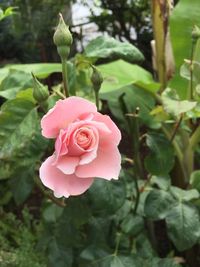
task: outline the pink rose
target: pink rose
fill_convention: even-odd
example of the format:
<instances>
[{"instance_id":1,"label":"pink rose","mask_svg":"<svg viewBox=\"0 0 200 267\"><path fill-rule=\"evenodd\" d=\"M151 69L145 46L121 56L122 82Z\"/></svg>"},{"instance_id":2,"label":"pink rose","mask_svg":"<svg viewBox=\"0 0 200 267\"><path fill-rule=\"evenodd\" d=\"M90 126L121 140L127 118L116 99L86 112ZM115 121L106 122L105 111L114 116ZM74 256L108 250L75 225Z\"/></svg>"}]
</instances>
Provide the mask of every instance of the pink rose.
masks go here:
<instances>
[{"instance_id":1,"label":"pink rose","mask_svg":"<svg viewBox=\"0 0 200 267\"><path fill-rule=\"evenodd\" d=\"M79 97L70 97L64 100L58 100L55 106L41 119L42 135L47 138L55 138L55 150L54 154L45 160L40 168L40 178L44 185L53 190L56 197L68 197L71 195L79 195L86 191L91 185L95 177L103 178L109 180L118 178L121 166L121 157L117 147L121 138L121 133L109 116L100 114L93 103Z\"/></svg>"}]
</instances>

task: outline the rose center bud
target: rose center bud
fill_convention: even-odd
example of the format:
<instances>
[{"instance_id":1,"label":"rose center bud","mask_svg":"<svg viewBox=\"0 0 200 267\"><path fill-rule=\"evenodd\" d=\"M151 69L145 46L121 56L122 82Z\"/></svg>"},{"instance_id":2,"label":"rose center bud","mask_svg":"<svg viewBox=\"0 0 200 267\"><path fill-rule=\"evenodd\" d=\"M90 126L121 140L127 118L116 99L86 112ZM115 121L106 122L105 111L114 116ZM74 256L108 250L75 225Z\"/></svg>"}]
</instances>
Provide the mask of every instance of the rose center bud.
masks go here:
<instances>
[{"instance_id":1,"label":"rose center bud","mask_svg":"<svg viewBox=\"0 0 200 267\"><path fill-rule=\"evenodd\" d=\"M86 150L87 149L89 148L92 142L93 138L93 133L91 129L87 128L80 128L76 133L76 141L78 145L82 148Z\"/></svg>"}]
</instances>

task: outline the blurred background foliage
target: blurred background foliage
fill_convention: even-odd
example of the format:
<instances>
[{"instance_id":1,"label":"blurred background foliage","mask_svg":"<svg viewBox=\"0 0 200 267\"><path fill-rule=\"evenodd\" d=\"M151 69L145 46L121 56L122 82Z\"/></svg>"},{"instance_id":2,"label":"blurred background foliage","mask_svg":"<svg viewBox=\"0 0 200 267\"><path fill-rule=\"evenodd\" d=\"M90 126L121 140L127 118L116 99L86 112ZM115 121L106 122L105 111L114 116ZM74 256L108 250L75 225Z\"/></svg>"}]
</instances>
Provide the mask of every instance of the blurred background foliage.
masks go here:
<instances>
[{"instance_id":1,"label":"blurred background foliage","mask_svg":"<svg viewBox=\"0 0 200 267\"><path fill-rule=\"evenodd\" d=\"M150 14L150 3L148 0L130 1L116 0L118 1L106 0L99 1L69 0L60 0L56 1L50 0L8 0L1 0L0 4L4 10L7 6L13 6L17 7L17 13L13 16L0 22L0 62L5 63L10 60L17 62L29 63L32 62L54 62L58 59L55 47L52 41L52 35L54 31L59 12L63 13L65 20L71 27L74 39L74 46L72 54L74 54L85 46L84 39L84 26L93 23L98 26L92 29L94 35L102 32L114 37L119 40L123 41L125 40L137 46L144 54L150 67L151 63L150 41L152 38L152 30ZM74 24L72 17L76 17L80 14L72 14L72 7L74 3L80 4L87 7L89 11L86 19L83 24L79 23L77 31L77 24ZM81 45L76 44L81 41ZM97 12L92 11L97 9Z\"/></svg>"}]
</instances>

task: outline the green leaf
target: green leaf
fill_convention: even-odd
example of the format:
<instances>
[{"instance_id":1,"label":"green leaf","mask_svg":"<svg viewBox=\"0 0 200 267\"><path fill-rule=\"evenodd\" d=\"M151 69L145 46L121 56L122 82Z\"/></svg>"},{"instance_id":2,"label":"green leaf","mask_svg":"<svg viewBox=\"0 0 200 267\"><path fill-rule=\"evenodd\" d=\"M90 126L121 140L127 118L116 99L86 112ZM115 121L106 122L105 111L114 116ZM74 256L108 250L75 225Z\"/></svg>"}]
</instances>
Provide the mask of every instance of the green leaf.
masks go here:
<instances>
[{"instance_id":1,"label":"green leaf","mask_svg":"<svg viewBox=\"0 0 200 267\"><path fill-rule=\"evenodd\" d=\"M17 64L7 65L3 68L0 69L0 81L6 77L9 73L10 70L13 70L25 72L29 74L34 73L34 75L38 77L39 78L43 79L47 78L50 74L57 72L61 72L62 70L61 64L57 63L35 63L31 64Z\"/></svg>"},{"instance_id":2,"label":"green leaf","mask_svg":"<svg viewBox=\"0 0 200 267\"><path fill-rule=\"evenodd\" d=\"M10 183L11 191L13 195L15 201L17 205L19 205L21 204L27 199L31 192L34 186L34 181L32 175L33 171L34 172L33 168L31 168L26 171L25 172L23 168L20 170L16 170L15 175L14 177L11 177Z\"/></svg>"},{"instance_id":3,"label":"green leaf","mask_svg":"<svg viewBox=\"0 0 200 267\"><path fill-rule=\"evenodd\" d=\"M175 7L170 18L170 35L175 59L176 67L176 74L172 80L170 86L176 89L179 94L182 98L186 98L187 94L188 83L185 79L181 78L179 74L179 70L182 64L184 59L190 59L192 39L191 36L192 30L194 25L200 25L200 9L199 0L192 1L192 6L190 0L180 0Z\"/></svg>"},{"instance_id":4,"label":"green leaf","mask_svg":"<svg viewBox=\"0 0 200 267\"><path fill-rule=\"evenodd\" d=\"M11 7L11 6L7 8L6 9L3 13L3 11L0 7L0 21L9 16L16 14L17 12L14 11L18 8L16 7Z\"/></svg>"},{"instance_id":5,"label":"green leaf","mask_svg":"<svg viewBox=\"0 0 200 267\"><path fill-rule=\"evenodd\" d=\"M169 173L173 167L174 163L174 154L173 149L171 145L167 139L161 134L155 132L147 135L147 137L146 141L147 145L150 149L150 153L149 154L145 159L145 166L146 168L151 174L156 175L165 175Z\"/></svg>"},{"instance_id":6,"label":"green leaf","mask_svg":"<svg viewBox=\"0 0 200 267\"><path fill-rule=\"evenodd\" d=\"M85 248L81 253L80 255L81 259L84 259L82 260L92 262L98 259L102 259L107 257L110 256L109 252L105 249L107 248L103 248L92 245L89 245L91 246Z\"/></svg>"},{"instance_id":7,"label":"green leaf","mask_svg":"<svg viewBox=\"0 0 200 267\"><path fill-rule=\"evenodd\" d=\"M168 88L163 92L162 96L163 106L165 111L175 116L177 116L183 113L185 113L195 108L198 102L185 100L181 101L178 98L178 96L175 91L174 91L169 88Z\"/></svg>"},{"instance_id":8,"label":"green leaf","mask_svg":"<svg viewBox=\"0 0 200 267\"><path fill-rule=\"evenodd\" d=\"M115 92L114 91L104 95L101 98L108 101L109 108L114 116L122 123L123 128L126 128L127 126L124 121L125 121L125 112L122 110L119 98L123 93L124 95L123 99L127 109L127 113L133 113L139 106L139 117L141 120L141 122L147 125L152 128L156 128L159 126L152 115L150 115L150 111L152 110L155 105L155 100L153 96L148 92L142 89L135 86L130 86L122 88L121 89Z\"/></svg>"},{"instance_id":9,"label":"green leaf","mask_svg":"<svg viewBox=\"0 0 200 267\"><path fill-rule=\"evenodd\" d=\"M52 205L52 203L46 207L43 213L43 216L46 222L51 222L55 223L60 216L61 216L64 209L53 203Z\"/></svg>"},{"instance_id":10,"label":"green leaf","mask_svg":"<svg viewBox=\"0 0 200 267\"><path fill-rule=\"evenodd\" d=\"M175 259L165 258L167 259L154 258L152 259L148 259L148 260L144 262L144 266L147 267L181 267L181 265L177 263L176 263Z\"/></svg>"},{"instance_id":11,"label":"green leaf","mask_svg":"<svg viewBox=\"0 0 200 267\"><path fill-rule=\"evenodd\" d=\"M31 88L28 89L26 89L18 92L16 96L16 98L19 98L33 102L35 105L36 101L33 97L33 89Z\"/></svg>"},{"instance_id":12,"label":"green leaf","mask_svg":"<svg viewBox=\"0 0 200 267\"><path fill-rule=\"evenodd\" d=\"M144 60L144 56L143 55L136 47L131 44L127 42L123 42L123 43L111 37L105 36L100 36L93 40L87 45L85 49L85 53L86 57L97 58L106 58L119 59L123 59L131 62L142 61Z\"/></svg>"},{"instance_id":13,"label":"green leaf","mask_svg":"<svg viewBox=\"0 0 200 267\"><path fill-rule=\"evenodd\" d=\"M10 7L6 8L5 12L4 10L5 17L15 14L16 14L15 10L19 8L18 7L14 7L8 6Z\"/></svg>"},{"instance_id":14,"label":"green leaf","mask_svg":"<svg viewBox=\"0 0 200 267\"><path fill-rule=\"evenodd\" d=\"M111 263L110 262L110 267L137 267L141 266L141 261L137 260L135 257L127 256L115 256L114 258L113 256Z\"/></svg>"},{"instance_id":15,"label":"green leaf","mask_svg":"<svg viewBox=\"0 0 200 267\"><path fill-rule=\"evenodd\" d=\"M160 189L165 190L169 189L169 188L171 184L171 180L169 179L171 179L169 175L164 175L166 176L152 176L151 180L151 184L156 184Z\"/></svg>"},{"instance_id":16,"label":"green leaf","mask_svg":"<svg viewBox=\"0 0 200 267\"><path fill-rule=\"evenodd\" d=\"M123 182L119 181L108 181L101 179L97 179L93 184L89 191L89 195L91 200L91 205L97 215L99 213L103 215L106 214L110 215L116 212L123 204L125 200L125 186Z\"/></svg>"},{"instance_id":17,"label":"green leaf","mask_svg":"<svg viewBox=\"0 0 200 267\"><path fill-rule=\"evenodd\" d=\"M144 207L144 211L147 217L154 220L164 219L167 215L170 210L174 205L175 203L175 199L167 192L162 190L154 189L148 195L146 199Z\"/></svg>"},{"instance_id":18,"label":"green leaf","mask_svg":"<svg viewBox=\"0 0 200 267\"><path fill-rule=\"evenodd\" d=\"M157 254L152 245L146 232L144 231L136 238L135 243L137 253L137 257L138 256L145 259L147 258L148 260L155 257ZM146 266L146 262L139 266ZM153 266L148 266L151 267Z\"/></svg>"},{"instance_id":19,"label":"green leaf","mask_svg":"<svg viewBox=\"0 0 200 267\"><path fill-rule=\"evenodd\" d=\"M107 247L108 237L109 235L110 237L110 230L112 226L113 222L113 218L112 214L110 217L109 215L102 217L98 216L95 216L95 212L93 212L93 216L90 219L88 225L88 229L87 236L88 244L92 244L98 246ZM113 234L112 237L113 239Z\"/></svg>"},{"instance_id":20,"label":"green leaf","mask_svg":"<svg viewBox=\"0 0 200 267\"><path fill-rule=\"evenodd\" d=\"M85 263L87 264L82 266L86 267L90 266L99 267L141 267L142 265L142 260L135 256L128 256L120 255L110 254L106 251L100 248L96 247L90 247L86 249L88 250L83 251L81 255L81 257L88 261L90 263Z\"/></svg>"},{"instance_id":21,"label":"green leaf","mask_svg":"<svg viewBox=\"0 0 200 267\"><path fill-rule=\"evenodd\" d=\"M133 235L134 236L138 235L143 229L144 231L144 222L143 217L142 217L138 215L128 214L126 218L123 221L121 225L121 228L124 233Z\"/></svg>"},{"instance_id":22,"label":"green leaf","mask_svg":"<svg viewBox=\"0 0 200 267\"><path fill-rule=\"evenodd\" d=\"M134 84L146 90L154 93L159 90L160 85L154 81L151 74L147 71L141 67L137 65L131 64L122 60L118 60L111 63L103 64L104 65L99 65L98 68L101 72L103 76L104 80L101 87L100 92L100 96L103 98L104 94L112 92L117 90L128 85Z\"/></svg>"},{"instance_id":23,"label":"green leaf","mask_svg":"<svg viewBox=\"0 0 200 267\"><path fill-rule=\"evenodd\" d=\"M88 222L91 217L91 213L89 208L84 197L85 196L77 198L72 198L67 200L67 205L64 209L56 225L56 240L59 246L67 248L76 245L76 244L81 242L81 238L83 238L83 236L80 231L80 227Z\"/></svg>"},{"instance_id":24,"label":"green leaf","mask_svg":"<svg viewBox=\"0 0 200 267\"><path fill-rule=\"evenodd\" d=\"M186 201L186 202L191 200L198 199L200 195L198 191L195 189L187 190L183 190L183 189L172 186L170 189L170 191L177 200L182 201Z\"/></svg>"},{"instance_id":25,"label":"green leaf","mask_svg":"<svg viewBox=\"0 0 200 267\"><path fill-rule=\"evenodd\" d=\"M180 202L177 206L173 207L169 212L166 218L166 221L169 238L170 238L178 250L181 251L191 248L194 244L196 244L200 236L200 228L199 230L200 220L198 211L194 206Z\"/></svg>"},{"instance_id":26,"label":"green leaf","mask_svg":"<svg viewBox=\"0 0 200 267\"><path fill-rule=\"evenodd\" d=\"M56 267L54 266L61 267L71 267L72 265L73 256L72 253L72 249L70 248L63 248L58 245L56 241L54 239L50 241L48 251L48 267Z\"/></svg>"},{"instance_id":27,"label":"green leaf","mask_svg":"<svg viewBox=\"0 0 200 267\"><path fill-rule=\"evenodd\" d=\"M198 171L195 171L191 174L190 179L190 183L192 186L192 187L196 189L200 192L200 170L196 170Z\"/></svg>"},{"instance_id":28,"label":"green leaf","mask_svg":"<svg viewBox=\"0 0 200 267\"><path fill-rule=\"evenodd\" d=\"M15 98L16 94L20 91L32 87L32 79L31 75L23 71L13 70L11 70L7 77L4 79L0 85L0 96L1 96L7 99L11 99Z\"/></svg>"},{"instance_id":29,"label":"green leaf","mask_svg":"<svg viewBox=\"0 0 200 267\"><path fill-rule=\"evenodd\" d=\"M0 179L4 179L12 176L18 176L17 170L20 168L20 176L22 168L26 173L27 169L31 169L42 156L47 145L47 141L41 136L40 131L39 120L38 115L33 103L27 100L18 98L19 99L10 100L4 103L1 108L0 117Z\"/></svg>"}]
</instances>

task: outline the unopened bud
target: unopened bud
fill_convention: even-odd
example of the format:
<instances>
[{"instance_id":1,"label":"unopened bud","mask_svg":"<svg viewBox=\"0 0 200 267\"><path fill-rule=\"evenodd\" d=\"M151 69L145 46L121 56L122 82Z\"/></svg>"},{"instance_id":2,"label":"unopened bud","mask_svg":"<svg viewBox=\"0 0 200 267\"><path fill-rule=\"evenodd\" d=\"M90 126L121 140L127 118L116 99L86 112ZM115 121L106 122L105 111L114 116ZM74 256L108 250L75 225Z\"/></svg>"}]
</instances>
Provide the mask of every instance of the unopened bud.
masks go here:
<instances>
[{"instance_id":1,"label":"unopened bud","mask_svg":"<svg viewBox=\"0 0 200 267\"><path fill-rule=\"evenodd\" d=\"M57 47L57 49L59 56L63 59L67 59L68 56L70 51L70 47L72 43L73 39L68 27L65 23L61 14L60 13L60 18L59 23L53 37L54 43Z\"/></svg>"},{"instance_id":2,"label":"unopened bud","mask_svg":"<svg viewBox=\"0 0 200 267\"><path fill-rule=\"evenodd\" d=\"M192 32L192 37L195 42L199 37L200 39L200 28L196 25L194 25Z\"/></svg>"},{"instance_id":3,"label":"unopened bud","mask_svg":"<svg viewBox=\"0 0 200 267\"><path fill-rule=\"evenodd\" d=\"M100 74L100 70L99 72L96 67L92 66L93 72L91 77L91 81L93 85L93 87L95 91L99 91L101 87L102 81L103 83L103 78L101 72Z\"/></svg>"},{"instance_id":4,"label":"unopened bud","mask_svg":"<svg viewBox=\"0 0 200 267\"><path fill-rule=\"evenodd\" d=\"M46 101L49 96L49 92L47 86L45 86L38 81L36 77L32 74L33 80L33 95L34 99L39 103L43 103L42 102Z\"/></svg>"}]
</instances>

